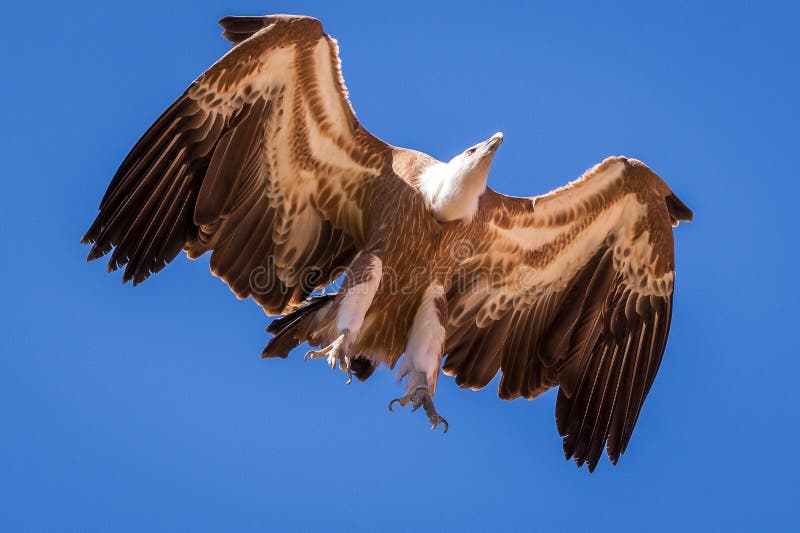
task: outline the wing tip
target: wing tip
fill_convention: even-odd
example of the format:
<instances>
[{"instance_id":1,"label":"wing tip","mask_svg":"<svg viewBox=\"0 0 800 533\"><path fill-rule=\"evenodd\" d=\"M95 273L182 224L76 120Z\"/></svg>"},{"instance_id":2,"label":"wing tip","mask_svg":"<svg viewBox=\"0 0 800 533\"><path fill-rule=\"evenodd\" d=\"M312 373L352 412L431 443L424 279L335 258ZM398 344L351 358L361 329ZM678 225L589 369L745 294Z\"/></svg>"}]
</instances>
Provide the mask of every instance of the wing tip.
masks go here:
<instances>
[{"instance_id":1,"label":"wing tip","mask_svg":"<svg viewBox=\"0 0 800 533\"><path fill-rule=\"evenodd\" d=\"M83 244L93 244L93 245L86 257L87 262L94 261L106 255L107 251L101 247L96 243L92 241L84 242L82 241Z\"/></svg>"},{"instance_id":2,"label":"wing tip","mask_svg":"<svg viewBox=\"0 0 800 533\"><path fill-rule=\"evenodd\" d=\"M570 441L568 437L564 437L563 449L565 460L574 462L578 468L587 467L589 474L594 473L603 455L602 450L598 453L579 453L576 446ZM612 466L617 466L619 455L613 455L609 452L607 454Z\"/></svg>"}]
</instances>

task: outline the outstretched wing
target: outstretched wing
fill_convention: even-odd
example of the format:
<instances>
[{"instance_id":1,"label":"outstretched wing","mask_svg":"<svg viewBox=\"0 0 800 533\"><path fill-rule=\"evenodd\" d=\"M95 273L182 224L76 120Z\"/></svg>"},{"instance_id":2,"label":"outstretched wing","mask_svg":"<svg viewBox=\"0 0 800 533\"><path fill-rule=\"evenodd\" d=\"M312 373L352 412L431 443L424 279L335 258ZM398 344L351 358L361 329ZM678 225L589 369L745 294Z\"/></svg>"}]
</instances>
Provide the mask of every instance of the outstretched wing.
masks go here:
<instances>
[{"instance_id":1,"label":"outstretched wing","mask_svg":"<svg viewBox=\"0 0 800 533\"><path fill-rule=\"evenodd\" d=\"M499 371L503 371L498 393L503 399L533 398L552 387L559 386L556 413L558 432L563 436L565 455L594 470L606 442L612 463L624 452L646 395L654 379L664 351L671 318L674 271L672 227L679 220L691 220L691 213L656 174L639 161L619 157L609 158L566 187L534 199L505 197L487 189L475 219L469 226L454 226L443 241L457 271L447 295L450 317L447 331L445 372L454 375L459 386L477 389L486 386Z\"/></svg>"},{"instance_id":2,"label":"outstretched wing","mask_svg":"<svg viewBox=\"0 0 800 533\"><path fill-rule=\"evenodd\" d=\"M361 128L351 108L341 76L336 41L325 34L319 21L309 17L269 16L265 17L228 17L220 21L235 47L198 78L148 130L119 167L100 205L100 212L82 242L94 243L88 259L96 259L110 252L109 271L125 266L123 280L138 283L160 270L183 249L193 259L212 249L211 270L227 282L240 299L252 296L269 314L283 313L335 278L337 268L348 263L363 244L365 229L364 208L377 181L399 179L391 173L391 148Z\"/></svg>"}]
</instances>

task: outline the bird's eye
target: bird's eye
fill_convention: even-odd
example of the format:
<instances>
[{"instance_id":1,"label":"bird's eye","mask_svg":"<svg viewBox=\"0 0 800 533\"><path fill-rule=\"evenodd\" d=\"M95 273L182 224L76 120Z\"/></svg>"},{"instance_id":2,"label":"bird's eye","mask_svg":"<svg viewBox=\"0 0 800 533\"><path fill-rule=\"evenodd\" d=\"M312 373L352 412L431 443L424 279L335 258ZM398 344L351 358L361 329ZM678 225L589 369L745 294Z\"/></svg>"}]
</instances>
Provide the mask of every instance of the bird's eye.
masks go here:
<instances>
[{"instance_id":1,"label":"bird's eye","mask_svg":"<svg viewBox=\"0 0 800 533\"><path fill-rule=\"evenodd\" d=\"M471 155L475 153L476 149L477 148L471 148L467 150L464 152L468 155Z\"/></svg>"}]
</instances>

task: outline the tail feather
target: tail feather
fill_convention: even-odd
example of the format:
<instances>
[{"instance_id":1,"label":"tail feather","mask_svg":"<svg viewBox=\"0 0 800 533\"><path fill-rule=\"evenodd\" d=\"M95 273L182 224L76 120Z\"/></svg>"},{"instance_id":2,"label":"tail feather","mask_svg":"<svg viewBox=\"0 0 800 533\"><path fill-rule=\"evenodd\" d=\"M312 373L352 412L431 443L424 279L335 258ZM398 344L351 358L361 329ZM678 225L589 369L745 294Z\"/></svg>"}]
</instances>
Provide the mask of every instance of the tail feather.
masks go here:
<instances>
[{"instance_id":1,"label":"tail feather","mask_svg":"<svg viewBox=\"0 0 800 533\"><path fill-rule=\"evenodd\" d=\"M311 332L311 322L318 311L335 298L337 294L329 294L310 298L300 307L288 315L273 320L267 328L267 332L275 335L268 343L262 353L262 358L286 358L291 350L308 340L308 336ZM374 363L368 358L358 355L351 360L351 369L357 380L364 381L370 377L376 368Z\"/></svg>"},{"instance_id":2,"label":"tail feather","mask_svg":"<svg viewBox=\"0 0 800 533\"><path fill-rule=\"evenodd\" d=\"M268 343L262 353L262 358L273 357L286 358L291 350L307 340L303 330L308 331L308 321L314 317L315 313L325 305L333 300L336 294L329 294L310 298L296 310L285 316L273 320L265 330L275 335Z\"/></svg>"},{"instance_id":3,"label":"tail feather","mask_svg":"<svg viewBox=\"0 0 800 533\"><path fill-rule=\"evenodd\" d=\"M375 370L375 364L369 359L365 357L357 356L351 361L351 370L357 379L362 382L369 378Z\"/></svg>"}]
</instances>

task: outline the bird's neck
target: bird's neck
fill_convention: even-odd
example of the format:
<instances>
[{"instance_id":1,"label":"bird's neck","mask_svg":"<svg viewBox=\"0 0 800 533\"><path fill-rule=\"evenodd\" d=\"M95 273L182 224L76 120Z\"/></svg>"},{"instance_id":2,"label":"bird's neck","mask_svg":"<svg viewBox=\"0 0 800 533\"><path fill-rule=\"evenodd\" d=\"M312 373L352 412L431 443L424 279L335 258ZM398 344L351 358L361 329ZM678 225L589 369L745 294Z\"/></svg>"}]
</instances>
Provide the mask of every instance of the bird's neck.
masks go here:
<instances>
[{"instance_id":1,"label":"bird's neck","mask_svg":"<svg viewBox=\"0 0 800 533\"><path fill-rule=\"evenodd\" d=\"M460 219L467 221L471 220L477 210L479 199L486 189L486 182L488 173L474 172L465 173L449 164L440 162L429 167L420 175L418 187L434 217L441 222L446 222Z\"/></svg>"}]
</instances>

